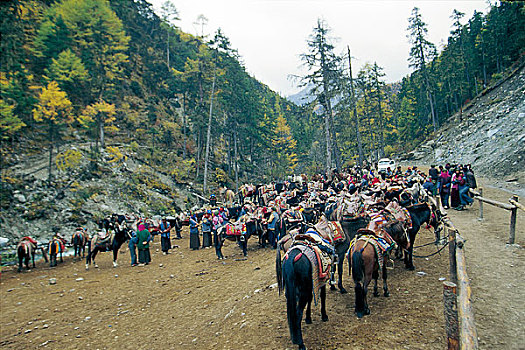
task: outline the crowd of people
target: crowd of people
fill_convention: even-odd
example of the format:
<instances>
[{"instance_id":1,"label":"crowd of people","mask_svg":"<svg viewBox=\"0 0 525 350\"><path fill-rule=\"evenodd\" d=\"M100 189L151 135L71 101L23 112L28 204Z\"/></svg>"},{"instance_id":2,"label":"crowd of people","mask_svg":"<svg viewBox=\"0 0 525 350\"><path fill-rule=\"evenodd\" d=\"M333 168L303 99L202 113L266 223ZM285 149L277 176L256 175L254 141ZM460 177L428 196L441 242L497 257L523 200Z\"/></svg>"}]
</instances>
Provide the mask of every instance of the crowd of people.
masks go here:
<instances>
[{"instance_id":1,"label":"crowd of people","mask_svg":"<svg viewBox=\"0 0 525 350\"><path fill-rule=\"evenodd\" d=\"M224 238L220 236L219 229L227 224L235 222L241 234L254 229L251 223L258 222L258 228L265 233L259 242L263 247L267 245L275 249L280 236L279 223L281 219L286 217L288 222L303 221L303 210L315 205L316 200L327 202L341 192L386 190L392 188L407 188L413 183L420 183L430 196L439 196L444 209L453 208L461 211L474 202L469 193L469 189L477 187L475 175L470 165L447 164L437 166L431 165L427 174L416 167L408 167L404 172L401 167L380 172L373 168L348 168L341 172L334 170L328 174L314 175L310 181L303 175L297 182L285 181L281 183L276 182L266 185L253 186L253 192L239 195L238 202L227 208L212 195L208 204L200 209L173 217L164 217L156 224L149 220L134 220L131 238L128 244L130 251L132 266L145 265L151 263L150 244L156 235L160 236L161 249L164 255L168 254L172 248L171 237L172 228L176 233L175 239L182 239L181 230L184 225L189 225L189 249L194 250L215 247L216 259L224 259L221 249Z\"/></svg>"}]
</instances>

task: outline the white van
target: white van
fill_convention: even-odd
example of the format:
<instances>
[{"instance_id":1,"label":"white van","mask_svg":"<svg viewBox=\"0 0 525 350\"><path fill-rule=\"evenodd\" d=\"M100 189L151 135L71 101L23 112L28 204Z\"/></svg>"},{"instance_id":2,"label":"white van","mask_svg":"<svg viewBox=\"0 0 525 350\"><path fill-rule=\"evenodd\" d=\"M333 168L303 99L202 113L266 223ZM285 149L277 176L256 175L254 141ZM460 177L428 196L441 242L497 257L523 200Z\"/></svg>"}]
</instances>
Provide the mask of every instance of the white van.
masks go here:
<instances>
[{"instance_id":1,"label":"white van","mask_svg":"<svg viewBox=\"0 0 525 350\"><path fill-rule=\"evenodd\" d=\"M386 172L387 168L391 168L389 169L393 172L395 169L396 164L395 161L388 158L383 158L379 160L378 165L378 171L379 173L384 172Z\"/></svg>"}]
</instances>

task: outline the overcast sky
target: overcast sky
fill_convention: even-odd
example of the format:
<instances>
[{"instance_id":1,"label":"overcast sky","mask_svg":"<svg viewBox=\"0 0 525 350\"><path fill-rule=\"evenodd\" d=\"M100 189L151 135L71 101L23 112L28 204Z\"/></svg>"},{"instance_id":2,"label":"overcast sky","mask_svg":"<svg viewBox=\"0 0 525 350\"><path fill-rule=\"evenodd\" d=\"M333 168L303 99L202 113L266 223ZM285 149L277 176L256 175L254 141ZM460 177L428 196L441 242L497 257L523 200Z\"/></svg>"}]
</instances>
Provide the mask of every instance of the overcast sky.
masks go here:
<instances>
[{"instance_id":1,"label":"overcast sky","mask_svg":"<svg viewBox=\"0 0 525 350\"><path fill-rule=\"evenodd\" d=\"M451 23L450 16L454 8L465 13L463 24L470 18L475 10L486 13L488 6L487 0L450 1L446 0L422 0L416 1L400 0L205 0L172 0L178 10L181 20L176 23L181 29L192 34L200 34L201 28L194 24L198 16L202 14L209 20L203 32L212 36L219 26L230 40L233 48L238 50L248 72L273 90L287 97L300 89L289 79L289 75L305 75L306 71L301 66L300 54L308 51L306 41L316 23L318 18L323 18L332 30L332 36L338 39L336 43L336 53L341 55L349 44L354 59L353 64L354 72L367 62L376 62L384 68L387 82L397 81L410 72L407 61L410 47L406 36L409 17L414 6L419 7L424 20L428 25L428 39L439 47L447 40L450 31ZM164 0L149 0L157 10Z\"/></svg>"}]
</instances>

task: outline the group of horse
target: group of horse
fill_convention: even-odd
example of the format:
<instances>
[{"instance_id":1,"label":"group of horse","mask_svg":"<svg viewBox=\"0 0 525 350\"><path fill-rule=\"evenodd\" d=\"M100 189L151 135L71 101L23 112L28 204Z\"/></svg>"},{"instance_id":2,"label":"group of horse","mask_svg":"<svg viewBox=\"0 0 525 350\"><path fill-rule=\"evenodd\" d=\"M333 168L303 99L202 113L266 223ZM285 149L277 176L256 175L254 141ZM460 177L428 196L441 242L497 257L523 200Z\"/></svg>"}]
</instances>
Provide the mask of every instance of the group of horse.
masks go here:
<instances>
[{"instance_id":1,"label":"group of horse","mask_svg":"<svg viewBox=\"0 0 525 350\"><path fill-rule=\"evenodd\" d=\"M74 252L74 258L82 258L86 257L86 246L88 250L86 261L86 270L92 262L96 268L95 258L99 252L113 251L113 265L117 267L117 258L119 249L125 241L131 237L131 233L133 220L123 215L114 215L98 221L99 234L96 234L90 237L85 228L79 228L73 233L70 244L73 248ZM57 266L58 260L63 263L63 254L68 244L65 238L61 237L59 234L55 234L46 245L39 245L37 241L27 236L22 238L17 246L18 268L18 272L22 271L24 264L28 271L30 260L34 269L35 266L35 256L38 250L40 250L45 261L50 263L50 267Z\"/></svg>"},{"instance_id":2,"label":"group of horse","mask_svg":"<svg viewBox=\"0 0 525 350\"><path fill-rule=\"evenodd\" d=\"M279 290L285 290L287 301L287 317L292 342L298 345L299 349L305 349L301 329L303 313L306 306L306 323L311 323L311 300L319 291L322 321L328 320L325 307L326 283L330 282L332 290L335 290L335 272L338 272L337 285L341 293L347 293L342 282L344 261L347 260L354 284L355 296L355 314L360 318L370 313L367 300L369 282L374 281L373 294L379 297L378 280L381 273L383 284L383 295L388 298L389 294L387 279L387 264L390 252L395 250L397 258L403 257L405 267L410 270L414 270L413 257L414 242L421 227L425 225L434 229L436 244L440 241L443 214L439 209L436 202L420 187L418 182L407 188L388 187L360 190L354 187L350 192L345 188L336 195L332 194L325 201L322 195L312 196L318 200L314 205L300 211L304 214L301 223L294 228L288 226L285 219L281 225L281 232L276 259L276 270ZM331 257L331 274L321 274L319 252L312 254L319 242L328 242L334 248ZM281 251L285 251L284 260L281 255Z\"/></svg>"}]
</instances>

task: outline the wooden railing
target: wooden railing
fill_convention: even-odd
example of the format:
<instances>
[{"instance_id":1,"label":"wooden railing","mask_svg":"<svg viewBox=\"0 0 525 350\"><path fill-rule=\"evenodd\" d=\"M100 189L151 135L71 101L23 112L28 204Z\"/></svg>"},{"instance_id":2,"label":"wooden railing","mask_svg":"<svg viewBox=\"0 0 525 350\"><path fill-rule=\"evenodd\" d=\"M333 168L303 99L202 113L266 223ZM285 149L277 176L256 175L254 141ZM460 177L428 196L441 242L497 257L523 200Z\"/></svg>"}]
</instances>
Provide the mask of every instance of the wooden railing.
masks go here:
<instances>
[{"instance_id":1,"label":"wooden railing","mask_svg":"<svg viewBox=\"0 0 525 350\"><path fill-rule=\"evenodd\" d=\"M444 217L443 222L449 238L449 275L450 281L443 282L444 294L444 309L447 338L447 345L449 350L478 350L477 331L470 299L471 295L470 285L466 269L466 263L464 250L465 240L460 234L458 230L453 224L448 217Z\"/></svg>"},{"instance_id":2,"label":"wooden railing","mask_svg":"<svg viewBox=\"0 0 525 350\"><path fill-rule=\"evenodd\" d=\"M510 224L508 244L514 244L515 242L516 225L517 217L517 209L525 210L524 206L518 202L519 197L515 195L509 200L510 204L504 203L498 201L483 197L483 189L479 187L479 192L472 189L469 190L472 195L474 195L474 199L477 199L479 202L479 219L482 220L484 219L483 214L483 203L485 203L507 210L511 211Z\"/></svg>"},{"instance_id":3,"label":"wooden railing","mask_svg":"<svg viewBox=\"0 0 525 350\"><path fill-rule=\"evenodd\" d=\"M449 252L449 277L450 281L443 281L444 309L447 338L448 349L477 350L478 348L477 332L471 302L471 290L466 268L466 264L464 248L466 240L460 235L459 231L448 217L445 216L443 220L445 227L445 237L448 236ZM483 202L506 210L511 210L509 238L508 244L514 244L515 240L517 209L525 210L525 208L519 201L518 196L514 196L509 200L509 204L483 197L483 189L480 188L478 192L470 189L470 193L474 195L474 199L479 200L479 218L483 221ZM445 212L440 202L439 204L440 210Z\"/></svg>"}]
</instances>

